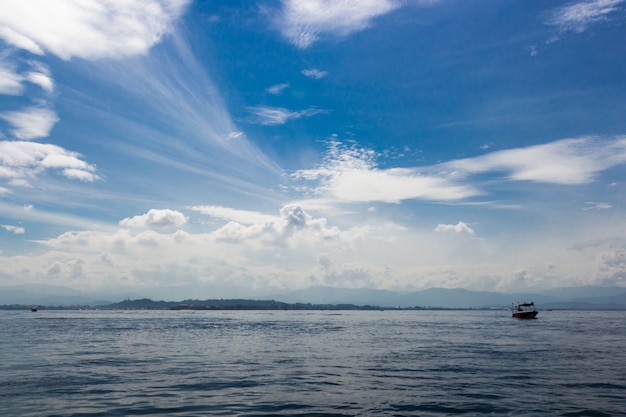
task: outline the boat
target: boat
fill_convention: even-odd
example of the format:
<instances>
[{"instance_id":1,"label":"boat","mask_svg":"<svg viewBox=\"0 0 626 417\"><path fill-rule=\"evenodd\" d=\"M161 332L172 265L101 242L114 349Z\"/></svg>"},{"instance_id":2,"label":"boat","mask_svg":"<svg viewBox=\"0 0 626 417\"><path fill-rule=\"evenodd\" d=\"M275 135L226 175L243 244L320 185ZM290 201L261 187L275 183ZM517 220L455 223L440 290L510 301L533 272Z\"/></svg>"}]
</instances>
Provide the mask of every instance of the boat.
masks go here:
<instances>
[{"instance_id":1,"label":"boat","mask_svg":"<svg viewBox=\"0 0 626 417\"><path fill-rule=\"evenodd\" d=\"M37 312L38 310L39 309L35 306L32 306L31 308L31 312Z\"/></svg>"},{"instance_id":2,"label":"boat","mask_svg":"<svg viewBox=\"0 0 626 417\"><path fill-rule=\"evenodd\" d=\"M527 303L526 302L522 303L512 304L512 317L520 319L535 319L538 313L533 302Z\"/></svg>"}]
</instances>

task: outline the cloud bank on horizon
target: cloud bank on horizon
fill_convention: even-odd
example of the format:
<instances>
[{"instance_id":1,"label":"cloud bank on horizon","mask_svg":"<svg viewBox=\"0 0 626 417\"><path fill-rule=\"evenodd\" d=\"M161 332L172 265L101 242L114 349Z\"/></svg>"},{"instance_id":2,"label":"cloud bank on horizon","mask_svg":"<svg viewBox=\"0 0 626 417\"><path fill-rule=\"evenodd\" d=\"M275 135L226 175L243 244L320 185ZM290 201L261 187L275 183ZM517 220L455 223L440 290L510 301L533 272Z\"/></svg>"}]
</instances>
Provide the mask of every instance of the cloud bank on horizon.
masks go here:
<instances>
[{"instance_id":1,"label":"cloud bank on horizon","mask_svg":"<svg viewBox=\"0 0 626 417\"><path fill-rule=\"evenodd\" d=\"M182 0L27 2L5 0L0 24L0 285L50 284L105 291L142 291L167 296L175 287L201 297L265 294L278 290L321 285L402 290L439 287L513 291L575 285L626 285L623 181L626 176L626 121L621 110L626 99L626 64L621 43L626 6L624 0L565 1L555 7L515 1L485 15L481 7L454 1L284 0L277 4L234 2L229 7Z\"/></svg>"}]
</instances>

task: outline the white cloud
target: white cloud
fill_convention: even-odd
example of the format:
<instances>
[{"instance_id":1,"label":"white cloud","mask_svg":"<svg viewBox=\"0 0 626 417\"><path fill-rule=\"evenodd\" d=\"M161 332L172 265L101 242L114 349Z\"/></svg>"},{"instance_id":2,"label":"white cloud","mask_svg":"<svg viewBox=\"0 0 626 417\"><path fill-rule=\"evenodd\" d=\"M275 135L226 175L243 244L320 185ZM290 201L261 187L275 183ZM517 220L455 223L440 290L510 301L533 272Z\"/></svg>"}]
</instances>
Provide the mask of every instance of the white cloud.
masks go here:
<instances>
[{"instance_id":1,"label":"white cloud","mask_svg":"<svg viewBox=\"0 0 626 417\"><path fill-rule=\"evenodd\" d=\"M456 225L450 224L438 224L438 226L433 230L438 233L445 233L449 232L458 233L462 233L472 235L474 234L474 230L469 226L465 222L459 221Z\"/></svg>"},{"instance_id":2,"label":"white cloud","mask_svg":"<svg viewBox=\"0 0 626 417\"><path fill-rule=\"evenodd\" d=\"M327 113L326 110L311 108L299 111L291 111L284 108L264 106L259 106L255 107L250 107L249 110L254 116L249 120L254 123L271 126L280 125L284 124L290 121L323 113Z\"/></svg>"},{"instance_id":3,"label":"white cloud","mask_svg":"<svg viewBox=\"0 0 626 417\"><path fill-rule=\"evenodd\" d=\"M481 156L453 161L439 165L439 168L447 170L457 177L488 172L503 172L508 174L509 179L516 180L568 185L591 183L599 172L620 164L626 163L626 137L619 137L612 139L602 139L591 137L584 137L576 139L564 139L550 143L515 149L494 152Z\"/></svg>"},{"instance_id":4,"label":"white cloud","mask_svg":"<svg viewBox=\"0 0 626 417\"><path fill-rule=\"evenodd\" d=\"M213 217L224 220L233 221L244 224L264 223L275 219L275 216L264 214L258 212L252 211L235 209L221 206L208 205L204 206L196 206L190 207L191 210Z\"/></svg>"},{"instance_id":5,"label":"white cloud","mask_svg":"<svg viewBox=\"0 0 626 417\"><path fill-rule=\"evenodd\" d=\"M577 185L591 183L599 173L617 165L626 163L626 137L600 139L591 137L575 139L565 139L546 144L493 152L477 157L456 160L431 166L400 168L379 168L376 161L379 156L374 151L353 146L349 147L337 141L331 142L325 158L317 167L295 171L291 176L297 183L296 189L308 196L309 200L301 201L308 207L327 207L343 203L357 203L378 202L395 203L413 199L444 202L456 202L487 194L489 182L474 176L478 174L489 174L489 181L528 181L564 185Z\"/></svg>"},{"instance_id":6,"label":"white cloud","mask_svg":"<svg viewBox=\"0 0 626 417\"><path fill-rule=\"evenodd\" d=\"M592 0L590 1L582 1L564 6L557 9L550 13L547 23L551 25L558 26L562 32L570 31L577 32L582 32L587 29L590 25L607 19L607 15L619 9L619 5L625 0Z\"/></svg>"},{"instance_id":7,"label":"white cloud","mask_svg":"<svg viewBox=\"0 0 626 417\"><path fill-rule=\"evenodd\" d=\"M276 18L276 23L283 36L299 48L307 48L326 34L344 36L368 28L374 18L390 12L402 5L402 1L392 0L344 0L340 1L330 0L283 0L281 9Z\"/></svg>"},{"instance_id":8,"label":"white cloud","mask_svg":"<svg viewBox=\"0 0 626 417\"><path fill-rule=\"evenodd\" d=\"M25 80L26 80L41 87L45 91L51 93L54 89L54 83L48 72L42 72L32 71L25 74Z\"/></svg>"},{"instance_id":9,"label":"white cloud","mask_svg":"<svg viewBox=\"0 0 626 417\"><path fill-rule=\"evenodd\" d=\"M185 297L203 283L213 284L217 289L225 283L267 291L278 288L304 288L313 284L408 290L434 286L513 291L531 287L542 288L571 284L592 285L607 282L615 273L624 272L624 249L605 244L582 250L567 250L565 242L572 243L588 237L587 231L576 228L574 241L571 234L557 239L536 239L511 251L484 239L475 239L470 246L465 239L434 239L430 233L421 233L414 229L403 230L385 224L341 230L304 213L294 206L283 208L273 222L244 226L234 223L210 233L191 234L186 232L162 233L152 230L83 231L65 233L55 238L38 241L47 249L28 256L0 257L3 275L19 275L24 282L39 282L52 267L55 273L54 283L89 288L148 289L189 284ZM75 265L82 265L82 274L76 275ZM619 230L614 230L614 235L619 237Z\"/></svg>"},{"instance_id":10,"label":"white cloud","mask_svg":"<svg viewBox=\"0 0 626 417\"><path fill-rule=\"evenodd\" d=\"M443 177L421 174L417 168L401 168L379 169L376 164L376 155L373 151L354 147L348 148L339 142L331 142L328 153L324 161L316 168L297 171L291 175L295 180L312 182L309 191L315 199L332 199L338 202L371 202L378 201L392 203L397 203L403 200L418 199L441 201L454 201L476 196L482 194L479 190L471 186L461 185Z\"/></svg>"},{"instance_id":11,"label":"white cloud","mask_svg":"<svg viewBox=\"0 0 626 417\"><path fill-rule=\"evenodd\" d=\"M85 182L93 182L96 178L93 173L87 170L82 169L78 168L64 168L62 171L62 175L67 178L74 180L79 180Z\"/></svg>"},{"instance_id":12,"label":"white cloud","mask_svg":"<svg viewBox=\"0 0 626 417\"><path fill-rule=\"evenodd\" d=\"M119 224L126 227L137 228L159 228L178 227L183 225L187 222L187 218L181 213L177 211L168 209L151 209L146 214L135 216L131 218L126 218L120 221Z\"/></svg>"},{"instance_id":13,"label":"white cloud","mask_svg":"<svg viewBox=\"0 0 626 417\"><path fill-rule=\"evenodd\" d=\"M166 34L171 30L174 21L179 17L186 7L188 0L146 0L139 2L123 0L57 0L53 2L45 0L31 0L27 2L19 0L3 0L3 12L0 16L0 37L13 46L40 55L47 51L65 60L75 57L93 59L144 54Z\"/></svg>"},{"instance_id":14,"label":"white cloud","mask_svg":"<svg viewBox=\"0 0 626 417\"><path fill-rule=\"evenodd\" d=\"M7 274L22 270L24 283L45 275L52 265L59 265L55 280L84 287L107 285L116 287L134 285L152 288L162 285L178 285L185 282L212 281L221 286L226 282L248 288L257 286L290 288L305 286L314 270L319 269L318 251L336 254L351 250L353 243L362 242L368 231L361 228L343 230L328 225L325 218L315 218L296 205L286 205L278 215L255 219L264 221L245 226L234 221L211 233L190 234L179 230L174 233L166 233L155 230L143 230L123 229L109 232L90 230L65 233L55 238L37 241L50 250L35 256L0 260L0 264L6 265L2 272ZM74 264L83 259L81 276L72 276ZM134 220L145 223L145 216L137 216ZM29 264L27 272L23 266Z\"/></svg>"},{"instance_id":15,"label":"white cloud","mask_svg":"<svg viewBox=\"0 0 626 417\"><path fill-rule=\"evenodd\" d=\"M281 95L285 89L289 88L289 83L280 83L282 84L277 84L272 86L267 89L268 93L269 93L273 95Z\"/></svg>"},{"instance_id":16,"label":"white cloud","mask_svg":"<svg viewBox=\"0 0 626 417\"><path fill-rule=\"evenodd\" d=\"M306 70L303 70L301 73L307 77L319 80L323 78L328 75L328 72L319 70L317 69L310 69Z\"/></svg>"},{"instance_id":17,"label":"white cloud","mask_svg":"<svg viewBox=\"0 0 626 417\"><path fill-rule=\"evenodd\" d=\"M584 211L593 210L605 210L609 209L613 207L612 205L608 203L598 202L585 202L585 206L583 209Z\"/></svg>"},{"instance_id":18,"label":"white cloud","mask_svg":"<svg viewBox=\"0 0 626 417\"><path fill-rule=\"evenodd\" d=\"M1 227L10 232L14 234L23 234L25 233L25 229L22 227L10 225L0 225L0 227Z\"/></svg>"},{"instance_id":19,"label":"white cloud","mask_svg":"<svg viewBox=\"0 0 626 417\"><path fill-rule=\"evenodd\" d=\"M245 133L241 131L233 131L229 133L228 132L227 138L231 140L237 139L245 137Z\"/></svg>"},{"instance_id":20,"label":"white cloud","mask_svg":"<svg viewBox=\"0 0 626 417\"><path fill-rule=\"evenodd\" d=\"M337 227L328 227L325 218L314 218L307 213L298 205L293 204L284 206L280 211L280 216L264 217L264 221L246 226L234 221L229 222L228 224L217 230L214 234L217 239L235 243L258 244L274 244L280 246L295 245L299 244L324 241L339 240L341 233Z\"/></svg>"},{"instance_id":21,"label":"white cloud","mask_svg":"<svg viewBox=\"0 0 626 417\"><path fill-rule=\"evenodd\" d=\"M0 255L1 277L20 275L22 282L37 283L45 276L46 282L84 288L116 288L121 291L138 290L147 295L151 289L188 285L182 298L197 293L203 284L210 284L217 290L226 283L266 293L278 288L303 288L312 285L328 285L409 290L435 286L451 288L460 287L483 290L518 290L533 286L537 289L569 284L590 285L605 283L618 273L623 277L625 260L620 228L615 227L618 214L604 223L608 233L598 231L597 225L570 227L557 235L552 231L539 231L528 243L515 239L498 242L489 237L473 240L469 246L466 239L450 239L444 233L433 236L432 230L399 227L390 223L362 224L352 229L336 227L324 219L307 213L301 206L287 205L275 216L244 225L236 221L210 233L169 232L126 229L105 231L107 226L97 232L87 221L74 227L84 231L65 233L54 238L38 241L44 248L31 254L11 257ZM604 243L574 250L568 247L601 235ZM446 225L450 233L469 233L460 222L456 225ZM52 270L55 275L48 280L46 274ZM0 212L7 213L0 200ZM504 233L510 237L511 229Z\"/></svg>"},{"instance_id":22,"label":"white cloud","mask_svg":"<svg viewBox=\"0 0 626 417\"><path fill-rule=\"evenodd\" d=\"M40 46L34 41L28 37L17 32L13 30L8 27L0 27L0 38L4 39L7 43L16 47L27 51L33 54L38 55L43 55L44 53ZM3 13L0 17L0 23L4 24L4 20L10 18L10 13Z\"/></svg>"},{"instance_id":23,"label":"white cloud","mask_svg":"<svg viewBox=\"0 0 626 417\"><path fill-rule=\"evenodd\" d=\"M61 174L71 179L78 179L91 183L99 177L95 174L95 166L88 164L81 159L81 155L75 152L68 151L56 145L21 141L0 141L0 178L5 178L15 183L16 180L28 180L48 170L60 170Z\"/></svg>"},{"instance_id":24,"label":"white cloud","mask_svg":"<svg viewBox=\"0 0 626 417\"><path fill-rule=\"evenodd\" d=\"M22 94L23 88L22 81L23 77L15 72L13 68L9 67L6 63L0 61L0 94L11 95L18 95Z\"/></svg>"},{"instance_id":25,"label":"white cloud","mask_svg":"<svg viewBox=\"0 0 626 417\"><path fill-rule=\"evenodd\" d=\"M40 138L48 136L51 130L59 119L54 111L45 108L35 107L31 107L21 111L4 112L0 114L0 117L13 126L13 134L17 139L28 140Z\"/></svg>"}]
</instances>

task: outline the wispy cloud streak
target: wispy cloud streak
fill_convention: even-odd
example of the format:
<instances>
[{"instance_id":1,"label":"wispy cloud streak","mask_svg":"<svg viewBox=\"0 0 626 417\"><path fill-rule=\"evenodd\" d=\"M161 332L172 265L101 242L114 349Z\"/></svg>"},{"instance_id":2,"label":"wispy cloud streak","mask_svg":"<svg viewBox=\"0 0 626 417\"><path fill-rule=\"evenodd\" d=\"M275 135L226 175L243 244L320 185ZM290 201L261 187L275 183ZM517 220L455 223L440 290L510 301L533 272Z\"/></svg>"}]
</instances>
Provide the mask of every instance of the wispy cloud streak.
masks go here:
<instances>
[{"instance_id":1,"label":"wispy cloud streak","mask_svg":"<svg viewBox=\"0 0 626 417\"><path fill-rule=\"evenodd\" d=\"M303 70L301 73L307 77L319 80L323 78L328 75L328 71L322 71L314 68L312 69Z\"/></svg>"},{"instance_id":2,"label":"wispy cloud streak","mask_svg":"<svg viewBox=\"0 0 626 417\"><path fill-rule=\"evenodd\" d=\"M583 32L593 24L606 20L609 14L618 10L618 6L624 2L624 0L592 0L578 2L561 7L551 12L547 21L547 23L558 27L561 32Z\"/></svg>"},{"instance_id":3,"label":"wispy cloud streak","mask_svg":"<svg viewBox=\"0 0 626 417\"><path fill-rule=\"evenodd\" d=\"M626 138L603 139L592 137L584 137L575 139L565 139L546 144L494 152L481 156L453 161L440 165L439 168L447 170L457 178L475 174L490 172L504 172L511 180L570 185L585 184L593 181L598 173L617 165L626 163Z\"/></svg>"},{"instance_id":4,"label":"wispy cloud streak","mask_svg":"<svg viewBox=\"0 0 626 417\"><path fill-rule=\"evenodd\" d=\"M253 116L249 120L250 122L269 126L273 126L282 125L288 122L299 119L313 116L319 114L328 113L328 111L326 110L314 108L310 108L298 111L292 111L284 108L264 106L248 107L248 109Z\"/></svg>"},{"instance_id":5,"label":"wispy cloud streak","mask_svg":"<svg viewBox=\"0 0 626 417\"><path fill-rule=\"evenodd\" d=\"M275 20L280 31L288 41L300 48L307 48L317 41L324 35L328 34L338 36L343 36L368 28L375 17L386 14L401 6L402 2L393 0L351 0L343 1L321 0L284 0Z\"/></svg>"}]
</instances>

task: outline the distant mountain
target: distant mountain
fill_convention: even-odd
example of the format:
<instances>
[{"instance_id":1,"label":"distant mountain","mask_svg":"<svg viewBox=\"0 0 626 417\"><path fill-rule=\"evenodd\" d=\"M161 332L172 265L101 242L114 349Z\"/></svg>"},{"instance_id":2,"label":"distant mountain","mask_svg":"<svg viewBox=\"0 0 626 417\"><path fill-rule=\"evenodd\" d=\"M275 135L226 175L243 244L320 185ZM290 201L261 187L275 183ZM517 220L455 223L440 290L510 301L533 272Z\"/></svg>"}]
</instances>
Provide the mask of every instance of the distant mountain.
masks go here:
<instances>
[{"instance_id":1,"label":"distant mountain","mask_svg":"<svg viewBox=\"0 0 626 417\"><path fill-rule=\"evenodd\" d=\"M356 289L341 289L329 287L315 287L307 289L294 291L274 296L284 302L335 303L347 303L365 305L377 305L383 307L398 307L405 308L417 306L439 308L471 308L499 306L506 306L511 304L510 297L500 293L471 291L463 289L452 289L434 288L416 292L405 293L382 290Z\"/></svg>"},{"instance_id":2,"label":"distant mountain","mask_svg":"<svg viewBox=\"0 0 626 417\"><path fill-rule=\"evenodd\" d=\"M496 292L474 291L463 289L455 289L433 288L409 293L395 292L383 290L355 289L346 289L327 287L314 287L307 289L299 290L276 295L272 297L284 302L327 303L342 303L362 305L377 305L383 307L400 307L405 308L418 306L436 308L505 308L518 301L535 301L540 308L578 308L582 304L587 309L626 309L626 288L618 287L583 287L552 289L542 293L520 293L508 294Z\"/></svg>"},{"instance_id":3,"label":"distant mountain","mask_svg":"<svg viewBox=\"0 0 626 417\"><path fill-rule=\"evenodd\" d=\"M322 305L346 305L411 308L415 307L438 308L505 308L518 301L534 301L540 309L552 308L559 309L581 308L590 309L626 309L626 287L597 287L596 286L557 288L535 293L522 293L508 294L496 292L435 288L412 292L396 292L384 290L335 288L331 287L312 287L307 289L263 295L244 294L242 290L232 289L233 297L214 296L218 290L206 287L206 291L196 291L195 294L208 294L210 299L236 299L275 300L279 302L294 304L299 303ZM162 299L156 292L145 294L96 294L83 292L64 287L40 285L23 285L8 287L0 287L0 305L21 304L26 305L60 306L83 305L100 306L114 304L120 300L139 299L147 297L157 300ZM185 297L182 290L169 292L168 302L176 303ZM186 294L193 293L191 289Z\"/></svg>"}]
</instances>

